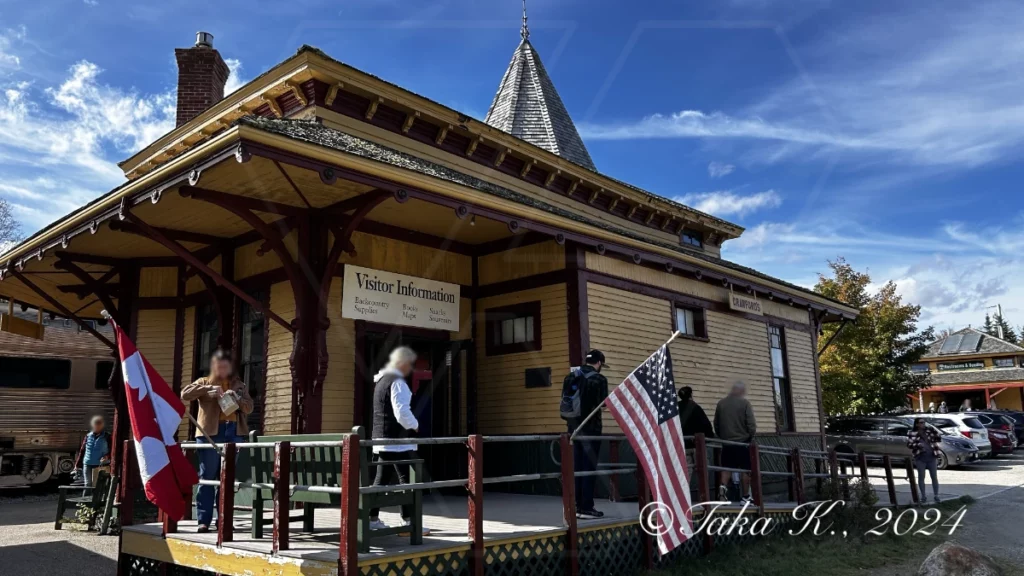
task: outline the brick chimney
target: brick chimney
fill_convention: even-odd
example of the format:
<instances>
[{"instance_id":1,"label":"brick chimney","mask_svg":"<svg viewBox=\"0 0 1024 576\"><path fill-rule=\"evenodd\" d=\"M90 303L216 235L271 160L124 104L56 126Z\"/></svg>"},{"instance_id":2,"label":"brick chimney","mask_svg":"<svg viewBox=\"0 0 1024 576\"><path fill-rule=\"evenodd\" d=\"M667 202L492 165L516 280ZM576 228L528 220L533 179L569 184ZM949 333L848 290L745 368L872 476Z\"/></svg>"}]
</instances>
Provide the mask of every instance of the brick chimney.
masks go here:
<instances>
[{"instance_id":1,"label":"brick chimney","mask_svg":"<svg viewBox=\"0 0 1024 576\"><path fill-rule=\"evenodd\" d=\"M213 34L198 31L195 46L191 48L180 48L175 50L179 73L178 78L176 127L180 127L223 99L225 85L230 73L229 69L219 52L213 48Z\"/></svg>"}]
</instances>

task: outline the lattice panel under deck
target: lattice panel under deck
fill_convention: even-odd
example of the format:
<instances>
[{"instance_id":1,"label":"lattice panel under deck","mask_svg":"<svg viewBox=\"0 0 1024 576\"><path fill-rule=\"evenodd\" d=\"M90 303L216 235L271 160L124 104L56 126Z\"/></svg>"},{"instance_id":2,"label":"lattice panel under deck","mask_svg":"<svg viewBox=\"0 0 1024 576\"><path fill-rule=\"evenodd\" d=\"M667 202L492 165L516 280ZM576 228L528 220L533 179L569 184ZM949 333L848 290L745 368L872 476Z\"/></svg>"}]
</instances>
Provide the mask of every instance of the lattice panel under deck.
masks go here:
<instances>
[{"instance_id":1,"label":"lattice panel under deck","mask_svg":"<svg viewBox=\"0 0 1024 576\"><path fill-rule=\"evenodd\" d=\"M642 565L642 553L641 532L638 524L630 525L580 533L578 546L580 570L580 576L603 576L631 574L639 570Z\"/></svg>"},{"instance_id":2,"label":"lattice panel under deck","mask_svg":"<svg viewBox=\"0 0 1024 576\"><path fill-rule=\"evenodd\" d=\"M567 567L564 535L531 540L505 543L486 547L484 553L484 576L516 576L527 574L534 576L560 576L566 573Z\"/></svg>"},{"instance_id":3,"label":"lattice panel under deck","mask_svg":"<svg viewBox=\"0 0 1024 576\"><path fill-rule=\"evenodd\" d=\"M468 559L468 551L459 551L406 559L394 562L388 562L360 567L360 571L363 576L462 576L469 574Z\"/></svg>"}]
</instances>

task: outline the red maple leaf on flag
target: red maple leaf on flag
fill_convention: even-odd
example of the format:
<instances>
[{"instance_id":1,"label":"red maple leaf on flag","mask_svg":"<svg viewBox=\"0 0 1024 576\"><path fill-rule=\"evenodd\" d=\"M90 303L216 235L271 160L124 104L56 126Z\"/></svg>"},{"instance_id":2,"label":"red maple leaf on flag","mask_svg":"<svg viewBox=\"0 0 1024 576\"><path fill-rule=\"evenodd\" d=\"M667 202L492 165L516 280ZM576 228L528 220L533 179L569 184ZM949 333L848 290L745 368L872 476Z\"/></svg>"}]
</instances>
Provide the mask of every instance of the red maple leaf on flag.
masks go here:
<instances>
[{"instance_id":1,"label":"red maple leaf on flag","mask_svg":"<svg viewBox=\"0 0 1024 576\"><path fill-rule=\"evenodd\" d=\"M127 401L139 468L147 499L153 503L171 519L180 520L191 500L192 488L198 481L198 475L177 444L174 435L186 412L186 407L166 382L138 350L132 341L117 324L112 321L121 360Z\"/></svg>"}]
</instances>

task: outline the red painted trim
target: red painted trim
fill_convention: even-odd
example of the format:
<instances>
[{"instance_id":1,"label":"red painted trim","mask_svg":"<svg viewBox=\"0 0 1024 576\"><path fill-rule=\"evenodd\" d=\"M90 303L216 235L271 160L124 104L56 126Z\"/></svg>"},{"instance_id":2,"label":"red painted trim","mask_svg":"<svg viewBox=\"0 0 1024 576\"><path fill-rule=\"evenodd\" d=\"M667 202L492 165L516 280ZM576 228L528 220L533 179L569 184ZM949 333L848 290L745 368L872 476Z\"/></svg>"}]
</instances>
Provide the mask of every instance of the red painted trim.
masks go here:
<instances>
[{"instance_id":1,"label":"red painted trim","mask_svg":"<svg viewBox=\"0 0 1024 576\"><path fill-rule=\"evenodd\" d=\"M703 502L707 502L711 501L711 492L709 480L708 459L708 453L705 434L699 433L694 435L694 451L695 473L697 478L699 499ZM704 555L712 553L714 541L713 536L704 530ZM638 477L642 477L639 467L638 468ZM715 473L716 484L719 475Z\"/></svg>"},{"instance_id":2,"label":"red painted trim","mask_svg":"<svg viewBox=\"0 0 1024 576\"><path fill-rule=\"evenodd\" d=\"M560 450L563 516L563 524L567 527L565 547L568 565L566 573L570 576L577 576L579 571L578 532L574 487L575 483L573 446L570 441L568 433L562 433L559 440Z\"/></svg>"},{"instance_id":3,"label":"red painted trim","mask_svg":"<svg viewBox=\"0 0 1024 576\"><path fill-rule=\"evenodd\" d=\"M236 446L234 442L222 444L223 452L221 456L221 470L219 491L217 546L221 546L225 543L233 542L233 529L234 500L235 490L234 483L236 476L235 470L236 464Z\"/></svg>"},{"instance_id":4,"label":"red painted trim","mask_svg":"<svg viewBox=\"0 0 1024 576\"><path fill-rule=\"evenodd\" d=\"M272 553L276 554L280 551L289 549L290 493L290 467L291 449L289 441L281 441L275 448L274 470L273 511L273 530Z\"/></svg>"},{"instance_id":5,"label":"red painted trim","mask_svg":"<svg viewBox=\"0 0 1024 576\"><path fill-rule=\"evenodd\" d=\"M751 464L751 472L750 476L751 488L751 492L754 502L758 509L758 514L763 517L765 512L765 505L762 490L762 479L759 446L753 442L749 445L749 449Z\"/></svg>"},{"instance_id":6,"label":"red painted trim","mask_svg":"<svg viewBox=\"0 0 1024 576\"><path fill-rule=\"evenodd\" d=\"M938 392L939 393L946 391L964 391L987 390L999 388L1024 388L1024 382L997 382L999 383L977 384L951 385L934 385L921 391L925 392L932 393Z\"/></svg>"},{"instance_id":7,"label":"red painted trim","mask_svg":"<svg viewBox=\"0 0 1024 576\"><path fill-rule=\"evenodd\" d=\"M123 442L121 469L121 488L120 511L120 521L122 526L130 526L134 524L134 496L137 473L137 467L134 461L135 454L133 441L127 440Z\"/></svg>"},{"instance_id":8,"label":"red painted trim","mask_svg":"<svg viewBox=\"0 0 1024 576\"><path fill-rule=\"evenodd\" d=\"M484 518L483 449L483 437L475 433L468 438L468 528L468 535L470 542L470 576L484 576L484 539L483 522Z\"/></svg>"},{"instance_id":9,"label":"red painted trim","mask_svg":"<svg viewBox=\"0 0 1024 576\"><path fill-rule=\"evenodd\" d=\"M638 498L638 508L641 515L644 513L645 509L652 500L650 489L647 483L646 475L641 466L637 466L635 474ZM641 543L641 567L645 570L649 570L653 569L654 563L654 550L653 537L645 530L641 528L639 531L639 536ZM702 501L709 501L702 497ZM641 523L646 519L641 518ZM700 467L697 467L699 473Z\"/></svg>"},{"instance_id":10,"label":"red painted trim","mask_svg":"<svg viewBox=\"0 0 1024 576\"><path fill-rule=\"evenodd\" d=\"M790 459L791 472L794 474L793 479L793 489L794 493L793 497L798 504L804 504L806 500L805 481L801 451L799 447L793 447Z\"/></svg>"},{"instance_id":11,"label":"red painted trim","mask_svg":"<svg viewBox=\"0 0 1024 576\"><path fill-rule=\"evenodd\" d=\"M355 576L359 575L358 560L358 513L360 473L360 458L359 439L358 435L350 434L345 438L341 474L341 484L342 490L340 516L341 522L340 531L338 572L340 576Z\"/></svg>"}]
</instances>

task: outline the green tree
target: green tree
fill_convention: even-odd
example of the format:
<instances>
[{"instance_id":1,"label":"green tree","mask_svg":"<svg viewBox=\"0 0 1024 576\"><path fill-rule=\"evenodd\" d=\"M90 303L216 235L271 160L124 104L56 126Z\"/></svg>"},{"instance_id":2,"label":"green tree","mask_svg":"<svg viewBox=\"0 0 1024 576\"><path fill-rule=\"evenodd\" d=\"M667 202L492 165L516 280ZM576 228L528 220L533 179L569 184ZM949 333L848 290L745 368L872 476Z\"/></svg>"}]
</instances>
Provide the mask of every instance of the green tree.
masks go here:
<instances>
[{"instance_id":1,"label":"green tree","mask_svg":"<svg viewBox=\"0 0 1024 576\"><path fill-rule=\"evenodd\" d=\"M935 335L932 327L919 331L920 306L903 303L892 280L875 292L868 290L871 282L869 274L856 271L844 258L829 262L831 275L820 274L814 290L824 296L835 299L860 309L861 313L855 323L848 324L819 359L824 407L828 414L861 414L882 412L907 405L907 395L916 395L919 389L929 386L929 375L911 372L910 366L920 360ZM838 324L825 325L821 342L828 341L838 328Z\"/></svg>"},{"instance_id":2,"label":"green tree","mask_svg":"<svg viewBox=\"0 0 1024 576\"><path fill-rule=\"evenodd\" d=\"M1002 328L1003 335L1003 339L1009 342L1016 344L1018 343L1018 336L1014 330L1005 319L1002 315L996 314L993 320L994 326L993 333L989 333L992 335L998 337L999 328Z\"/></svg>"},{"instance_id":3,"label":"green tree","mask_svg":"<svg viewBox=\"0 0 1024 576\"><path fill-rule=\"evenodd\" d=\"M998 336L996 327L993 323L990 314L986 313L982 331L987 334L991 336Z\"/></svg>"},{"instance_id":4,"label":"green tree","mask_svg":"<svg viewBox=\"0 0 1024 576\"><path fill-rule=\"evenodd\" d=\"M20 232L20 224L15 218L10 204L6 199L0 198L0 255L6 252L12 247L21 239Z\"/></svg>"}]
</instances>

